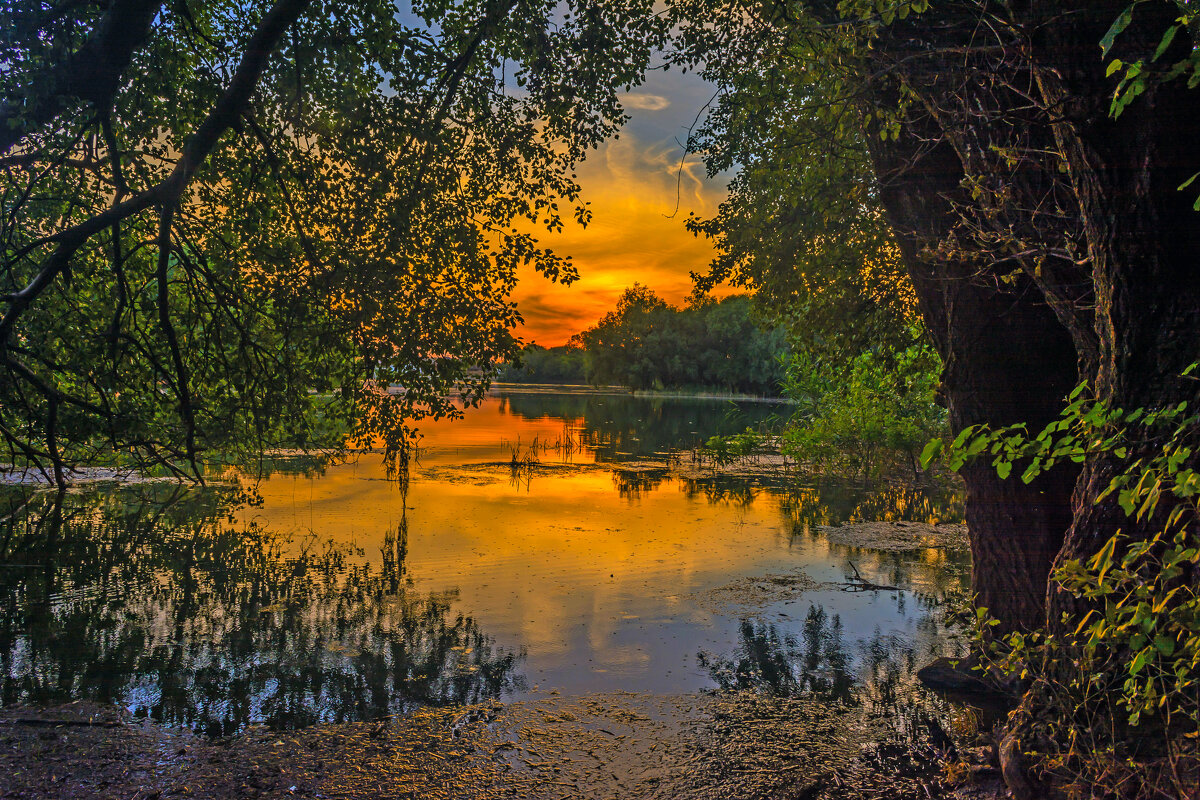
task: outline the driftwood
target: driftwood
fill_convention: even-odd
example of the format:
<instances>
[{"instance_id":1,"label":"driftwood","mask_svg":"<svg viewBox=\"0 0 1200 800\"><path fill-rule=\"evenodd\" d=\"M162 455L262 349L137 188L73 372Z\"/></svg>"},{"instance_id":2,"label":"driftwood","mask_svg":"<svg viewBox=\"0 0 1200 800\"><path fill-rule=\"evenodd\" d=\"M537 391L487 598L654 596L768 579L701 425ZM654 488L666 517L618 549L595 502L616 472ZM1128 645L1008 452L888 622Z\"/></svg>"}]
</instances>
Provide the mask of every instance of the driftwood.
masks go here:
<instances>
[{"instance_id":1,"label":"driftwood","mask_svg":"<svg viewBox=\"0 0 1200 800\"><path fill-rule=\"evenodd\" d=\"M852 562L847 561L854 573L854 580L840 584L845 587L847 591L858 591L879 590L902 591L901 587L890 585L879 584L868 581L862 577L858 569Z\"/></svg>"}]
</instances>

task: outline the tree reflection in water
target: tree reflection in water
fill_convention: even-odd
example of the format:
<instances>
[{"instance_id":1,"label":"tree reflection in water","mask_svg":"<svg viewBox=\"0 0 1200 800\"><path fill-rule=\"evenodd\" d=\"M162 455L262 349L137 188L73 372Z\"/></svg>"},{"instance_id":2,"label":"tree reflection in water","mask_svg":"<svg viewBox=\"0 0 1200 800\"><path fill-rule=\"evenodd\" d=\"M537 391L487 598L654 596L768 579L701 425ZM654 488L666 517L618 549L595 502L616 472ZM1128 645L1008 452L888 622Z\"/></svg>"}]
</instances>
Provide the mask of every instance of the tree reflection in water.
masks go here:
<instances>
[{"instance_id":1,"label":"tree reflection in water","mask_svg":"<svg viewBox=\"0 0 1200 800\"><path fill-rule=\"evenodd\" d=\"M779 632L776 625L751 619L740 620L738 649L730 656L714 657L703 652L698 653L698 660L721 690L756 689L780 696L813 696L821 699L855 702L855 681L849 670L850 658L842 637L842 624L838 615L828 616L823 606L812 605L799 637Z\"/></svg>"},{"instance_id":2,"label":"tree reflection in water","mask_svg":"<svg viewBox=\"0 0 1200 800\"><path fill-rule=\"evenodd\" d=\"M318 722L379 718L421 704L475 703L524 685L517 668L525 655L496 648L472 618L452 612L453 594L416 594L404 576L408 529L404 520L386 535L380 567L350 548L281 536L254 524L236 525L231 514L237 498L230 492L144 486L101 493L55 495L16 490L0 495L0 699L4 704L61 702L80 698L120 703L140 714L214 735L226 735L254 723L289 729Z\"/></svg>"},{"instance_id":3,"label":"tree reflection in water","mask_svg":"<svg viewBox=\"0 0 1200 800\"><path fill-rule=\"evenodd\" d=\"M627 500L636 500L641 499L643 495L657 490L665 481L669 480L669 470L665 467L652 467L640 469L617 469L613 471L612 476L614 485L620 497Z\"/></svg>"},{"instance_id":4,"label":"tree reflection in water","mask_svg":"<svg viewBox=\"0 0 1200 800\"><path fill-rule=\"evenodd\" d=\"M700 651L696 658L721 691L753 690L776 697L808 697L862 709L871 718L883 722L893 733L913 742L946 737L941 722L951 716L947 701L920 687L915 672L935 657L946 654L941 648L921 650L921 640L930 643L946 639L917 636L916 640L879 632L855 644L857 658L845 641L839 614L829 615L822 605L811 605L798 636L781 632L777 625L752 619L741 619L738 648L728 655L716 656ZM930 615L931 624L936 624L936 615Z\"/></svg>"},{"instance_id":5,"label":"tree reflection in water","mask_svg":"<svg viewBox=\"0 0 1200 800\"><path fill-rule=\"evenodd\" d=\"M559 417L577 423L579 443L595 452L596 462L607 463L636 460L673 453L700 445L711 435L739 433L747 427L756 427L779 412L777 406L759 403L633 397L627 394L589 393L559 393L549 394L514 392L502 394L500 401L503 412L529 419Z\"/></svg>"}]
</instances>

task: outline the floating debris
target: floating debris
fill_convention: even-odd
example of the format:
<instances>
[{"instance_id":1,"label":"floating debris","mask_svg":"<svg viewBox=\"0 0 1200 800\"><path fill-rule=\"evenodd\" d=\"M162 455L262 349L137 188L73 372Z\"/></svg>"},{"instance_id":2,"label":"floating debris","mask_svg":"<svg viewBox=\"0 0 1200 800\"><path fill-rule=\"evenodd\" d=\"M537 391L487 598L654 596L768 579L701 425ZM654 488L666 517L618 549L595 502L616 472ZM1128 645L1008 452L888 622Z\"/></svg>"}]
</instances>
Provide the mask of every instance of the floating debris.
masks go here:
<instances>
[{"instance_id":1,"label":"floating debris","mask_svg":"<svg viewBox=\"0 0 1200 800\"><path fill-rule=\"evenodd\" d=\"M899 522L877 521L854 523L837 526L818 526L818 531L826 536L830 542L841 545L866 549L897 552L918 550L930 548L966 549L969 545L967 527L963 524L942 524L936 525L918 522Z\"/></svg>"},{"instance_id":2,"label":"floating debris","mask_svg":"<svg viewBox=\"0 0 1200 800\"><path fill-rule=\"evenodd\" d=\"M796 599L805 592L820 588L824 585L802 572L796 572L744 577L724 585L692 594L690 598L696 606L712 612L727 612L732 606L744 611L763 609L770 605Z\"/></svg>"}]
</instances>

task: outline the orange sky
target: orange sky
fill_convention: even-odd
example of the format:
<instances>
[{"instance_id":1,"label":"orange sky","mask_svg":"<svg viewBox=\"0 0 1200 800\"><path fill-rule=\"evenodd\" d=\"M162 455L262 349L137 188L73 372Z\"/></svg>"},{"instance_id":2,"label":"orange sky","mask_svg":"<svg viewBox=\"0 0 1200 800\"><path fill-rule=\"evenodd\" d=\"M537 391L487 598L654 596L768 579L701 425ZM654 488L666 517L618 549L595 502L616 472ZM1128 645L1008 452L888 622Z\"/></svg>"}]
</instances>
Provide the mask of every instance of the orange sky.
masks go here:
<instances>
[{"instance_id":1,"label":"orange sky","mask_svg":"<svg viewBox=\"0 0 1200 800\"><path fill-rule=\"evenodd\" d=\"M584 229L570 222L561 234L538 233L541 242L561 255L571 256L581 278L569 287L553 284L527 267L514 294L526 324L516 332L522 339L546 346L557 346L613 309L621 292L636 281L646 285L670 303L682 303L691 291L690 271L704 269L713 255L709 243L690 234L683 226L690 212L711 217L725 194L725 179L708 180L697 157L688 157L677 183L681 147L674 139L685 140L688 126L711 96L712 88L689 75L652 73L644 86L624 97L631 119L618 138L595 150L577 172L586 200L590 202L594 220Z\"/></svg>"}]
</instances>

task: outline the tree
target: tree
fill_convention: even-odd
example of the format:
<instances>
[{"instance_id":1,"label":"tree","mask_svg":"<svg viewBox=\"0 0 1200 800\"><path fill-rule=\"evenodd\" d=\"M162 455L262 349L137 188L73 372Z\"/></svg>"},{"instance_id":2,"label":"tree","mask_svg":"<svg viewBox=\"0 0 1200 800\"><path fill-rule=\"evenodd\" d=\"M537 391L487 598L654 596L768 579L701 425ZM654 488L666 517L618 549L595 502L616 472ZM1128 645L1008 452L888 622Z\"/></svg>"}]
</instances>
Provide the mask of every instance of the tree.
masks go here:
<instances>
[{"instance_id":1,"label":"tree","mask_svg":"<svg viewBox=\"0 0 1200 800\"><path fill-rule=\"evenodd\" d=\"M869 184L863 207L884 214L944 366L942 388L955 432L1020 424L1033 433L1056 421L1071 388L1083 380L1097 414L1123 416L1196 408L1200 386L1188 373L1200 350L1200 278L1194 265L1200 230L1194 207L1200 156L1187 134L1200 127L1196 14L1190 3L1165 0L1039 4L982 0L814 3L790 5L726 4L719 9L732 23L702 26L694 38L702 51L714 31L740 26L741 47L711 50L713 76L728 75L723 103L734 110L762 102L753 75L777 74L775 114L799 133L770 141L800 143L804 156L785 148L759 153L731 202L774 191L804 206L807 177L786 184L788 164L807 163L832 180L848 179L831 165L840 153ZM1127 445L1079 450L1076 459L1047 459L1035 471L996 468L979 458L964 469L977 601L996 616L1001 630L1076 631L1104 599L1048 580L1052 565L1094 564L1119 530L1130 553L1157 541L1186 508L1186 498L1168 493L1146 514L1127 515L1128 491L1114 492L1132 465L1157 463L1169 451L1172 469L1193 474L1200 450L1172 443L1179 432L1142 425ZM771 281L786 282L787 263L752 245L747 251ZM1047 709L1026 708L1012 723L1003 752L1020 752L1021 725ZM735 231L757 212L739 209L725 218ZM1013 790L1029 792L1019 768L1005 771ZM827 125L834 111L854 118L855 124ZM837 287L850 273L842 268L822 282ZM1196 577L1182 570L1170 578L1180 586ZM810 226L797 228L801 235L822 237ZM815 73L829 80L815 90Z\"/></svg>"},{"instance_id":2,"label":"tree","mask_svg":"<svg viewBox=\"0 0 1200 800\"><path fill-rule=\"evenodd\" d=\"M293 0L161 4L153 0L48 4L20 1L4 5L0 119L0 243L0 437L11 463L42 469L62 484L76 464L105 464L160 469L201 481L206 469L255 458L268 448L336 446L345 441L399 451L409 435L406 421L455 413L453 391L473 403L487 386L474 369L516 352L510 329L521 319L509 297L519 265L530 263L550 279L572 281L573 266L518 227L560 228L563 214L588 219L571 167L624 120L617 92L637 82L663 27L646 0L555 4L541 0L394 3ZM381 391L386 382L404 386L400 395Z\"/></svg>"},{"instance_id":3,"label":"tree","mask_svg":"<svg viewBox=\"0 0 1200 800\"><path fill-rule=\"evenodd\" d=\"M910 469L914 481L918 476L918 457L929 441L945 434L945 412L934 403L939 361L931 345L922 343L883 358L868 349L840 369L818 361L805 351L798 352L789 368L786 392L800 404L783 433L783 452L822 471L849 477L859 475L866 481L877 477L887 469L894 474L898 468Z\"/></svg>"},{"instance_id":4,"label":"tree","mask_svg":"<svg viewBox=\"0 0 1200 800\"><path fill-rule=\"evenodd\" d=\"M596 325L572 338L585 351L589 380L596 384L621 384L633 389L700 388L773 395L778 392L782 376L782 363L788 351L782 329L765 326L753 312L750 297L734 295L720 300L698 299L682 310L668 305L646 287L636 283L624 292L615 310L607 314Z\"/></svg>"},{"instance_id":5,"label":"tree","mask_svg":"<svg viewBox=\"0 0 1200 800\"><path fill-rule=\"evenodd\" d=\"M593 327L577 335L578 341L589 355L588 360L589 380L596 384L623 384L635 389L652 388L655 368L644 350L645 339L662 323L664 313L668 308L667 304L646 286L636 283L624 291L618 301L616 309L607 314Z\"/></svg>"},{"instance_id":6,"label":"tree","mask_svg":"<svg viewBox=\"0 0 1200 800\"><path fill-rule=\"evenodd\" d=\"M532 342L522 350L518 361L507 362L500 368L497 378L502 381L522 383L586 384L585 355L581 348L575 345L544 348Z\"/></svg>"},{"instance_id":7,"label":"tree","mask_svg":"<svg viewBox=\"0 0 1200 800\"><path fill-rule=\"evenodd\" d=\"M1195 129L1196 103L1179 80L1152 81L1118 119L1108 114L1117 77L1107 78L1100 44L1118 17L1126 22L1111 56L1145 63L1181 11L1175 2L1146 2L1125 21L1123 3L1080 3L1056 8L966 0L930 8L924 3L806 3L788 7L733 3L717 9L720 20L694 30L686 57L709 56L707 73L726 88L709 140L720 144L754 128L755 109L769 105L762 150L746 158L727 211L707 225L727 242L742 243L755 280L781 287L798 282L781 248L813 254L830 237L852 244L862 240L845 221L886 218L930 335L944 362L942 385L953 429L1024 422L1034 431L1055 419L1067 393L1083 377L1104 401L1126 408L1196 400L1195 383L1178 377L1199 351L1200 292L1189 255L1199 229L1183 185L1200 169L1200 157L1177 132ZM967 512L976 564L973 590L1007 628L1035 628L1044 622L1047 579L1053 559L1085 554L1105 542L1120 522L1110 501L1097 503L1114 469L1098 458L1082 466L1060 465L1029 484L1001 479L987 463L966 468ZM816 286L800 298L842 297L859 264L878 257L882 246L861 246L858 259L800 258L800 277ZM827 235L808 191L815 187L818 201L845 188L850 190ZM796 236L810 245L753 244L772 223L785 242ZM1185 33L1164 48L1168 63L1186 61ZM755 205L764 196L787 197L801 210L784 217L787 204ZM731 30L736 46L714 47ZM756 84L768 64L774 81ZM714 166L728 165L718 146Z\"/></svg>"}]
</instances>

